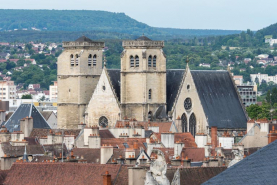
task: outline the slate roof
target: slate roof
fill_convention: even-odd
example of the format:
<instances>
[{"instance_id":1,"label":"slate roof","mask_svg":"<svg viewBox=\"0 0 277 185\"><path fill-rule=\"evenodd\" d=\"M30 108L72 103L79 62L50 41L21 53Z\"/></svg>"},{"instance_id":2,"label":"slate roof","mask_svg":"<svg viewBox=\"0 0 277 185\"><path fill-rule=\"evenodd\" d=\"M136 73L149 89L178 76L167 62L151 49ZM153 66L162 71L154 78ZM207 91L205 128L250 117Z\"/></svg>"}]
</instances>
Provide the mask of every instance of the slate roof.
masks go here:
<instances>
[{"instance_id":1,"label":"slate roof","mask_svg":"<svg viewBox=\"0 0 277 185\"><path fill-rule=\"evenodd\" d=\"M100 139L101 138L115 138L111 132L107 129L105 130L99 130Z\"/></svg>"},{"instance_id":2,"label":"slate roof","mask_svg":"<svg viewBox=\"0 0 277 185\"><path fill-rule=\"evenodd\" d=\"M139 41L150 41L152 40L147 37L143 35L141 36L135 40Z\"/></svg>"},{"instance_id":3,"label":"slate roof","mask_svg":"<svg viewBox=\"0 0 277 185\"><path fill-rule=\"evenodd\" d=\"M103 184L103 176L107 170L111 176L112 184L117 185L128 185L128 166L122 165L106 165L94 164L72 163L14 163L9 171L8 169L7 176L3 175L4 180L4 184L34 184L38 185L51 184L61 184L74 185L78 184L89 185L96 185Z\"/></svg>"},{"instance_id":4,"label":"slate roof","mask_svg":"<svg viewBox=\"0 0 277 185\"><path fill-rule=\"evenodd\" d=\"M20 120L23 118L28 117L32 117L33 119L33 128L50 128L50 127L47 122L44 118L36 108L33 104L21 104L12 115L4 124L10 132L16 131L20 131Z\"/></svg>"},{"instance_id":5,"label":"slate roof","mask_svg":"<svg viewBox=\"0 0 277 185\"><path fill-rule=\"evenodd\" d=\"M45 137L50 134L50 130L51 130L53 134L57 133L61 133L61 130L60 129L33 129L29 137L37 137L42 138L40 137ZM63 129L64 131L64 135L74 135L76 137L78 136L81 130L82 129Z\"/></svg>"},{"instance_id":6,"label":"slate roof","mask_svg":"<svg viewBox=\"0 0 277 185\"><path fill-rule=\"evenodd\" d=\"M110 78L110 80L115 91L116 95L118 99L119 102L120 100L120 69L107 69L108 74Z\"/></svg>"},{"instance_id":7,"label":"slate roof","mask_svg":"<svg viewBox=\"0 0 277 185\"><path fill-rule=\"evenodd\" d=\"M94 42L92 40L84 36L83 36L79 37L79 38L74 41L76 42Z\"/></svg>"},{"instance_id":8,"label":"slate roof","mask_svg":"<svg viewBox=\"0 0 277 185\"><path fill-rule=\"evenodd\" d=\"M275 141L270 144L257 151L251 155L245 158L241 161L234 165L218 175L204 183L206 185L210 184L217 185L222 184L227 185L231 185L235 184L240 185L245 184L258 185L263 184L272 185L276 184L276 175L277 157L276 152L277 154L277 141Z\"/></svg>"},{"instance_id":9,"label":"slate roof","mask_svg":"<svg viewBox=\"0 0 277 185\"><path fill-rule=\"evenodd\" d=\"M182 152L184 156L189 158L190 159L192 160L190 161L196 162L203 161L203 160L205 157L205 152L204 148L184 148L183 147Z\"/></svg>"},{"instance_id":10,"label":"slate roof","mask_svg":"<svg viewBox=\"0 0 277 185\"><path fill-rule=\"evenodd\" d=\"M183 185L199 185L211 178L215 176L220 173L226 169L226 167L196 167L192 168L180 168L180 184ZM176 168L168 168L167 171L166 175L168 178L170 182L171 182L174 176L174 174L176 170Z\"/></svg>"},{"instance_id":11,"label":"slate roof","mask_svg":"<svg viewBox=\"0 0 277 185\"><path fill-rule=\"evenodd\" d=\"M247 118L245 114L234 85L228 71L203 70L191 70L191 72L198 94L210 127L215 126L219 129L223 128L227 129L242 128L246 128Z\"/></svg>"},{"instance_id":12,"label":"slate roof","mask_svg":"<svg viewBox=\"0 0 277 185\"><path fill-rule=\"evenodd\" d=\"M79 156L79 159L82 155L86 161L87 159L87 163L91 163L100 164L101 151L100 150L102 149L98 148L94 149L90 148L73 148L73 151L75 156Z\"/></svg>"},{"instance_id":13,"label":"slate roof","mask_svg":"<svg viewBox=\"0 0 277 185\"><path fill-rule=\"evenodd\" d=\"M179 70L173 69L166 71L166 93L167 107L167 111L173 111L171 110L173 106L173 105L179 89L180 85L182 81L183 76L185 72L184 68Z\"/></svg>"}]
</instances>

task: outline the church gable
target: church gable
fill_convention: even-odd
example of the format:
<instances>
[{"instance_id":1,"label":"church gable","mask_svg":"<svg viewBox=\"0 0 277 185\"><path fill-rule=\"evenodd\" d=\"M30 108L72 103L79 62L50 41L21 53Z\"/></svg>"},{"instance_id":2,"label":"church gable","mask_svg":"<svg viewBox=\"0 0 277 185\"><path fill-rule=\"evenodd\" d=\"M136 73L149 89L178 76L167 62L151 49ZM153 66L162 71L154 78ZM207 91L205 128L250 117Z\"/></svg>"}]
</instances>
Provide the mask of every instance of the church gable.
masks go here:
<instances>
[{"instance_id":1,"label":"church gable","mask_svg":"<svg viewBox=\"0 0 277 185\"><path fill-rule=\"evenodd\" d=\"M204 70L202 71L192 70L191 73L194 82L202 105L210 127L215 126L220 129L245 129L246 127L247 117L244 111L243 106L240 101L237 93L236 88L233 83L230 75L228 71L220 71Z\"/></svg>"},{"instance_id":2,"label":"church gable","mask_svg":"<svg viewBox=\"0 0 277 185\"><path fill-rule=\"evenodd\" d=\"M114 126L116 122L120 117L120 108L118 99L107 72L106 68L104 68L101 75L97 85L89 103L86 112L86 122L88 126L96 125L105 127L106 126Z\"/></svg>"},{"instance_id":3,"label":"church gable","mask_svg":"<svg viewBox=\"0 0 277 185\"><path fill-rule=\"evenodd\" d=\"M172 112L173 120L175 120L176 126L179 132L191 132L191 133L194 137L196 133L205 133L206 131L207 122L205 114L202 107L201 102L198 95L197 90L195 85L190 71L188 67L183 76L177 93L175 102L174 103L172 108ZM178 121L175 119L179 118L182 120Z\"/></svg>"}]
</instances>

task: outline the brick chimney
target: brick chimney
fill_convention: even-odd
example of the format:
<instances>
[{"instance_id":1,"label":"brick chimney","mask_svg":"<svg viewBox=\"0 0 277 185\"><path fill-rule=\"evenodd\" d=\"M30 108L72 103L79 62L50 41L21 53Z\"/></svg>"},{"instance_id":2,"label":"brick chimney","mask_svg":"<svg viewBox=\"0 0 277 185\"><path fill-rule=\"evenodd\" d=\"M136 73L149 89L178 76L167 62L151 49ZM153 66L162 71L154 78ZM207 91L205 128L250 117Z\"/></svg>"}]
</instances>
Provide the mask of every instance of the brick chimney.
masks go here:
<instances>
[{"instance_id":1,"label":"brick chimney","mask_svg":"<svg viewBox=\"0 0 277 185\"><path fill-rule=\"evenodd\" d=\"M275 126L272 126L272 129L268 135L268 144L269 144L274 141L277 140L277 131L275 131Z\"/></svg>"},{"instance_id":2,"label":"brick chimney","mask_svg":"<svg viewBox=\"0 0 277 185\"><path fill-rule=\"evenodd\" d=\"M103 185L112 185L111 176L107 170L103 176Z\"/></svg>"},{"instance_id":3,"label":"brick chimney","mask_svg":"<svg viewBox=\"0 0 277 185\"><path fill-rule=\"evenodd\" d=\"M133 148L135 149L139 149L138 145L138 141L136 141L138 140L134 141Z\"/></svg>"},{"instance_id":4,"label":"brick chimney","mask_svg":"<svg viewBox=\"0 0 277 185\"><path fill-rule=\"evenodd\" d=\"M211 139L212 149L215 149L217 146L217 127L211 127Z\"/></svg>"}]
</instances>

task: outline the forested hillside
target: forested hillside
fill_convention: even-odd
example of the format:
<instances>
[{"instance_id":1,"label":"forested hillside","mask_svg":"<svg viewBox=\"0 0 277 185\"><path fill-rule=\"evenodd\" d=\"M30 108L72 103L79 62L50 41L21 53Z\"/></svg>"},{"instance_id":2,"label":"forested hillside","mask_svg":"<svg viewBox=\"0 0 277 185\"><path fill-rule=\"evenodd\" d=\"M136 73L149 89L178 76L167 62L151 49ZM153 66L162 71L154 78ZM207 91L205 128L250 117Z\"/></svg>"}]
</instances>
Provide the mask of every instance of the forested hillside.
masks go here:
<instances>
[{"instance_id":1,"label":"forested hillside","mask_svg":"<svg viewBox=\"0 0 277 185\"><path fill-rule=\"evenodd\" d=\"M2 31L12 30L16 29L20 30L25 29L29 30L33 29L37 29L45 31L72 31L74 32L95 31L119 33L134 35L139 35L143 34L154 36L169 36L173 37L184 36L196 36L219 35L223 35L239 33L242 31L230 30L205 30L183 29L161 28L157 28L149 26L146 24L139 22L123 13L115 13L103 11L77 10L6 10L2 9L0 12L0 27Z\"/></svg>"}]
</instances>

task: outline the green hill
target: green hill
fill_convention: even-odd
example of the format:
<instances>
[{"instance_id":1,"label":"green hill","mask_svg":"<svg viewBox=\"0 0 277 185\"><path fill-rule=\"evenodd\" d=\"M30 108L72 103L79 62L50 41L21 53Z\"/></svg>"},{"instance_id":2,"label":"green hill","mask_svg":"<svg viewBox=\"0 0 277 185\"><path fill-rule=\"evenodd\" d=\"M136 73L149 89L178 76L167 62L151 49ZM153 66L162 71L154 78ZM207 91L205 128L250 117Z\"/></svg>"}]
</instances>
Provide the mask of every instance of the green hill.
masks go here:
<instances>
[{"instance_id":1,"label":"green hill","mask_svg":"<svg viewBox=\"0 0 277 185\"><path fill-rule=\"evenodd\" d=\"M73 32L96 31L118 33L134 35L140 35L144 34L154 36L169 36L173 38L188 36L186 37L198 36L223 35L239 33L242 31L234 30L206 30L184 29L162 28L155 28L143 23L139 22L123 13L115 13L103 11L79 10L22 10L0 9L0 25L1 31L26 29L30 30L32 27L38 29L45 31L68 31Z\"/></svg>"}]
</instances>

